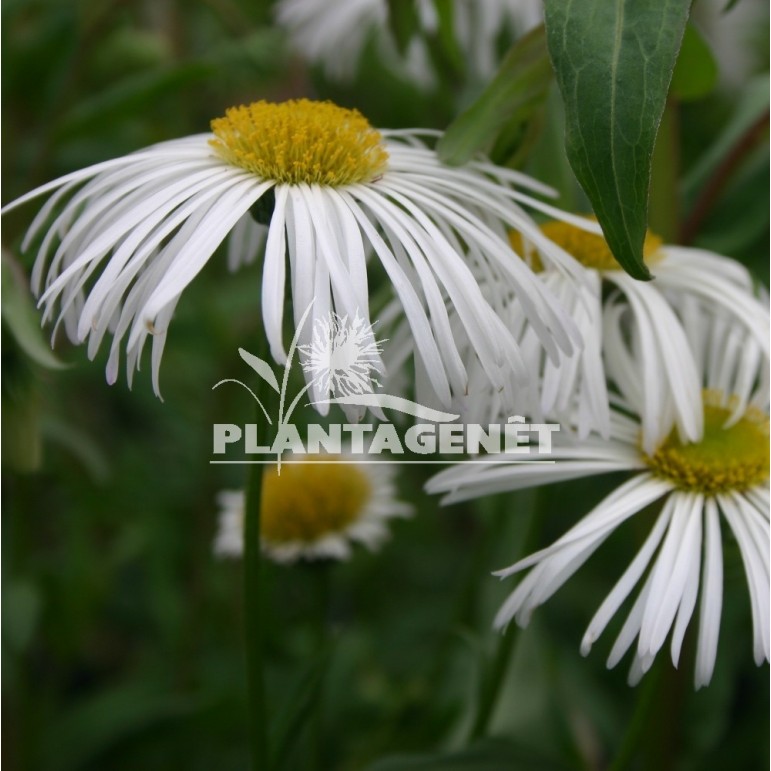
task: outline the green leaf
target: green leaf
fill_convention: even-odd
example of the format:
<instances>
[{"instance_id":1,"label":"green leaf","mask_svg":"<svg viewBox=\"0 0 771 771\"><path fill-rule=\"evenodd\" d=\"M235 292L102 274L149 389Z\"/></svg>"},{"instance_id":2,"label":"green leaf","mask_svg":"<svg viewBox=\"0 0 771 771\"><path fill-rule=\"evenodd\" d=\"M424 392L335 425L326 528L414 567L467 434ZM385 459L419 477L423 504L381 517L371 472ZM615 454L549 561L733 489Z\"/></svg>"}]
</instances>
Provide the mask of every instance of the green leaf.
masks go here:
<instances>
[{"instance_id":1,"label":"green leaf","mask_svg":"<svg viewBox=\"0 0 771 771\"><path fill-rule=\"evenodd\" d=\"M0 295L2 320L18 345L27 356L40 366L51 369L59 369L68 366L55 357L41 332L39 315L34 308L25 278L10 256L4 252L2 258Z\"/></svg>"},{"instance_id":2,"label":"green leaf","mask_svg":"<svg viewBox=\"0 0 771 771\"><path fill-rule=\"evenodd\" d=\"M507 54L497 74L479 98L452 123L438 143L437 151L441 160L449 165L460 165L468 161L476 152L489 150L505 126L507 136L522 129L545 101L552 78L543 26L539 27L517 42ZM512 153L511 143L503 139L503 144L507 146L507 152Z\"/></svg>"},{"instance_id":3,"label":"green leaf","mask_svg":"<svg viewBox=\"0 0 771 771\"><path fill-rule=\"evenodd\" d=\"M718 72L717 64L708 44L695 27L689 24L686 28L678 58L674 70L670 90L670 96L682 101L696 100L705 96L713 90L717 82Z\"/></svg>"},{"instance_id":4,"label":"green leaf","mask_svg":"<svg viewBox=\"0 0 771 771\"><path fill-rule=\"evenodd\" d=\"M648 198L653 150L677 56L688 18L691 0L669 0L665 2L648 2L644 0L545 0L545 15L547 41L566 111L566 149L571 166L590 201L614 256L628 273L638 279L650 279L651 275L644 263L642 249L647 226Z\"/></svg>"},{"instance_id":5,"label":"green leaf","mask_svg":"<svg viewBox=\"0 0 771 771\"><path fill-rule=\"evenodd\" d=\"M518 744L500 739L487 739L461 750L423 755L399 755L379 760L367 768L367 771L563 771L571 767L561 762Z\"/></svg>"}]
</instances>

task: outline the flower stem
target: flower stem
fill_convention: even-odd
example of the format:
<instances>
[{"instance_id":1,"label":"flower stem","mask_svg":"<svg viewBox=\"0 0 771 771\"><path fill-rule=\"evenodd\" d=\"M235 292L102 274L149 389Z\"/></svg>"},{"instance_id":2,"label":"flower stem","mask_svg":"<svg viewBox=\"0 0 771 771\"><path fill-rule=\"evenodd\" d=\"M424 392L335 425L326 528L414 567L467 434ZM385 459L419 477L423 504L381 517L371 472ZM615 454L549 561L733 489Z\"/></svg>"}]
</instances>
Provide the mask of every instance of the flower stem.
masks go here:
<instances>
[{"instance_id":1,"label":"flower stem","mask_svg":"<svg viewBox=\"0 0 771 771\"><path fill-rule=\"evenodd\" d=\"M516 539L513 543L507 538L511 548L511 554L517 555L531 551L534 547L537 540L537 526L539 509L544 508L545 497L538 491L519 491L517 494L499 498L496 514L487 547L487 557L491 557L490 550L507 533L508 519L513 516L517 517ZM479 691L477 712L475 716L469 736L470 740L480 738L486 734L501 692L513 651L514 645L519 636L515 623L511 625L499 635L496 652L492 663L487 672L483 671Z\"/></svg>"},{"instance_id":2,"label":"flower stem","mask_svg":"<svg viewBox=\"0 0 771 771\"><path fill-rule=\"evenodd\" d=\"M499 697L500 687L505 678L515 641L518 637L516 626L512 625L502 632L491 670L483 681L480 690L479 705L470 734L469 740L478 739L485 734Z\"/></svg>"},{"instance_id":3,"label":"flower stem","mask_svg":"<svg viewBox=\"0 0 771 771\"><path fill-rule=\"evenodd\" d=\"M260 533L260 516L263 474L262 465L254 464L249 467L245 506L244 541L244 602L245 636L249 705L248 728L253 771L262 771L268 767L267 726L263 659L262 576Z\"/></svg>"},{"instance_id":4,"label":"flower stem","mask_svg":"<svg viewBox=\"0 0 771 771\"><path fill-rule=\"evenodd\" d=\"M325 751L323 699L325 672L329 656L329 634L328 617L330 601L330 588L332 564L325 560L315 565L313 572L317 591L316 600L318 614L316 620L316 640L317 652L323 662L323 667L320 673L313 712L311 729L312 733L314 768L321 770L325 769L324 760Z\"/></svg>"},{"instance_id":5,"label":"flower stem","mask_svg":"<svg viewBox=\"0 0 771 771\"><path fill-rule=\"evenodd\" d=\"M269 769L268 724L266 705L264 675L264 622L262 561L261 552L261 508L263 481L263 465L255 463L250 465L246 488L244 519L244 604L245 638L249 708L248 722L249 740L253 771L265 771ZM270 415L274 410L274 393L260 377L255 386L255 393L258 399L255 415L258 439L269 446L272 441L273 427L259 405L261 401ZM262 341L263 350L258 351L258 355L267 354L267 342Z\"/></svg>"},{"instance_id":6,"label":"flower stem","mask_svg":"<svg viewBox=\"0 0 771 771\"><path fill-rule=\"evenodd\" d=\"M663 239L667 243L677 242L678 235L680 212L679 185L680 165L679 136L679 108L677 103L670 100L666 106L659 129L652 161L651 186L649 219L651 230Z\"/></svg>"},{"instance_id":7,"label":"flower stem","mask_svg":"<svg viewBox=\"0 0 771 771\"><path fill-rule=\"evenodd\" d=\"M689 676L692 671L695 654L695 633L689 628L684 641L679 666L675 668L661 656L644 678L640 686L637 703L628 728L618 752L609 767L609 771L625 771L641 762L644 768L654 768L658 771L669 771L676 766L678 745L682 740L683 713L687 701Z\"/></svg>"},{"instance_id":8,"label":"flower stem","mask_svg":"<svg viewBox=\"0 0 771 771\"><path fill-rule=\"evenodd\" d=\"M720 197L731 178L741 165L748 155L757 145L767 133L769 125L769 112L767 109L744 133L718 166L703 188L688 217L682 227L680 242L685 245L691 244Z\"/></svg>"},{"instance_id":9,"label":"flower stem","mask_svg":"<svg viewBox=\"0 0 771 771\"><path fill-rule=\"evenodd\" d=\"M652 711L659 702L658 697L662 675L661 665L658 661L645 677L638 693L637 703L628 728L624 736L619 750L609 767L609 771L624 771L629 768L637 756L651 718Z\"/></svg>"}]
</instances>

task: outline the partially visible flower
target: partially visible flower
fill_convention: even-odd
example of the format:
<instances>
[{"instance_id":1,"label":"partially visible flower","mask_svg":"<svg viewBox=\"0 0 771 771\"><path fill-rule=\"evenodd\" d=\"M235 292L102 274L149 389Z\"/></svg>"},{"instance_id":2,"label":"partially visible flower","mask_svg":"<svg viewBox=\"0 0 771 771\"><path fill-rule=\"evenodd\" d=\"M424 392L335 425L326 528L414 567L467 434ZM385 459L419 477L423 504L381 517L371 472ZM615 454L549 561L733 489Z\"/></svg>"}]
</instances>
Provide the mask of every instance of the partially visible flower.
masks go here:
<instances>
[{"instance_id":1,"label":"partially visible flower","mask_svg":"<svg viewBox=\"0 0 771 771\"><path fill-rule=\"evenodd\" d=\"M436 76L423 36L437 34L439 21L438 11L433 0L404 0L413 3L418 27L402 58L398 52L389 30L389 12L387 0L280 0L276 9L277 22L288 30L294 49L306 60L321 65L329 77L340 80L350 80L355 74L362 54L369 41L374 43L381 60L397 73L424 87L429 87L435 82ZM541 0L452 0L453 34L473 78L485 80L492 76L499 62L497 53L502 36L509 42L541 23L543 16Z\"/></svg>"},{"instance_id":2,"label":"partially visible flower","mask_svg":"<svg viewBox=\"0 0 771 771\"><path fill-rule=\"evenodd\" d=\"M643 245L646 262L656 276L652 282L635 281L620 268L603 237L563 221L551 221L542 226L542 233L581 263L587 269L588 281L582 284L541 263L539 249L526 243L517 232L510 235L513 249L529 262L573 317L585 341L582 350L555 363L544 358L523 320L517 297L509 305L507 323L515 333L521 350L529 353L529 367L541 376L541 405L545 414L565 419L575 412L580 417L579 436L586 436L591 429L608 436L608 400L603 385L606 377L628 380L627 358L618 345L610 358L603 341L609 330L623 330L620 344L633 346L641 367L637 389L641 398L639 406L645 447L649 452L668 434L673 417L682 440L699 441L703 430L700 375L684 326L686 313L695 314L702 320L712 317L725 318L737 333L754 340L760 355L769 360L768 307L756 297L750 272L734 260L698 249L664 245L659 238L649 232ZM585 287L593 284L598 290L590 293Z\"/></svg>"},{"instance_id":3,"label":"partially visible flower","mask_svg":"<svg viewBox=\"0 0 771 771\"><path fill-rule=\"evenodd\" d=\"M449 327L448 308L454 308L484 370L496 388L511 390L527 377L515 342L477 286L471 267L499 273L520 301L540 340L555 360L580 340L576 330L555 299L524 263L513 259L504 238L504 226L514 228L544 249L545 258L573 271L571 258L549 244L519 204L555 210L520 192L514 185L543 193L549 190L526 176L478 160L462 168L445 167L414 131L377 132L359 112L305 99L275 104L264 102L233 108L212 123L213 133L174 140L73 173L38 188L5 207L4 211L55 190L30 226L23 248L39 243L31 280L47 321L57 316L73 342L88 341L88 355L93 357L108 333L112 338L106 378L116 381L124 337L130 381L148 337L152 338L152 372L155 391L168 327L180 296L232 231L249 247L243 254L231 251L229 261L234 268L258 254L260 230L242 223L252 215L267 224L261 286L263 324L273 358L283 364L286 360L283 337L285 295L290 287L296 325L311 304L310 323L300 331L299 344L308 345L315 320L328 317L330 311L369 323L369 256L376 255L414 335L416 352L425 365L438 399L449 404L451 388L463 390L467 374ZM312 396L316 402L326 397L316 383Z\"/></svg>"},{"instance_id":4,"label":"partially visible flower","mask_svg":"<svg viewBox=\"0 0 771 771\"><path fill-rule=\"evenodd\" d=\"M328 455L303 463L282 463L280 476L274 467L264 473L261 519L261 545L266 556L279 563L291 563L301 560L335 559L344 560L350 558L352 544L359 543L372 550L377 549L388 536L388 520L395 517L409 517L413 512L412 506L397 499L394 467L383 463L358 463L350 457ZM219 524L214 546L214 553L223 557L240 557L243 553L244 491L222 491L217 498L220 507Z\"/></svg>"},{"instance_id":5,"label":"partially visible flower","mask_svg":"<svg viewBox=\"0 0 771 771\"><path fill-rule=\"evenodd\" d=\"M579 443L555 441L550 464L512 465L504 461L454 467L437 475L427 484L430 492L446 492L445 503L542 484L627 470L634 474L549 547L528 556L497 574L503 577L532 568L502 606L494 623L503 628L512 618L525 627L535 609L553 595L621 524L653 505L659 510L645 543L597 611L585 634L580 648L585 655L638 584L643 583L608 658L608 667L615 666L637 639L629 680L634 685L648 669L671 631L671 657L676 667L686 630L701 594L695 675L696 688L709 684L715 666L722 602L723 565L722 540L728 530L738 543L747 579L753 622L753 655L758 665L769 658L769 467L768 368L761 358L758 344L734 321L712 317L688 325L689 341L698 358L705 392L699 400L703 432L696 442L683 441L674 425L674 415L669 411L669 431L650 452L642 444L643 427L636 411L643 402L640 386L646 374L642 359L625 358L627 394L612 408L610 439L593 436ZM731 346L737 335L744 340L743 346ZM609 342L615 349L621 336L617 334ZM715 326L724 326L724 334L716 334Z\"/></svg>"}]
</instances>

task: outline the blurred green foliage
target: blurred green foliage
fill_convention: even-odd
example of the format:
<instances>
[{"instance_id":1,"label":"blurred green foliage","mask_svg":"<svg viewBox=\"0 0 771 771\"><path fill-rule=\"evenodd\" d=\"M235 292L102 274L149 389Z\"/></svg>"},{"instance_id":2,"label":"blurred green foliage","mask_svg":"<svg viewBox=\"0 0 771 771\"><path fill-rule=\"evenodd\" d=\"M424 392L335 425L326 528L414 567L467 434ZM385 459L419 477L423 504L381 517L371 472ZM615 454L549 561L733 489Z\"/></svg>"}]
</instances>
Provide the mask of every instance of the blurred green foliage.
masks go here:
<instances>
[{"instance_id":1,"label":"blurred green foliage","mask_svg":"<svg viewBox=\"0 0 771 771\"><path fill-rule=\"evenodd\" d=\"M242 484L241 468L209 465L212 422L245 422L252 409L248 394L211 388L220 378L244 376L237 350L258 334L259 269L255 265L234 277L215 259L185 294L174 320L160 374L165 403L153 397L148 372L140 372L130 392L122 376L112 389L104 383L105 354L89 364L83 351L60 342L55 355L69 367L53 370L3 322L3 411L18 436L4 451L3 563L4 768L26 771L247 769L240 565L212 559L216 491ZM284 749L285 768L311 768L351 770L604 768L625 740L640 691L627 688L623 671L604 670L602 642L586 661L577 652L584 626L635 550L635 533L622 532L540 612L527 632L517 632L510 664L502 673L494 665L499 636L490 631L490 619L511 585L493 580L489 572L510 563L525 547L524 523L532 522L528 543L539 546L557 536L609 488L605 482L562 484L542 493L536 521L531 493L442 510L420 490L430 471L411 467L401 478L401 490L420 510L415 519L396 523L390 543L377 556L360 551L351 562L330 567L329 650L319 652L319 574L314 567L268 568L268 693L275 741ZM449 81L427 94L392 75L368 51L352 85L331 84L288 51L283 33L271 26L269 3L252 0L78 0L6 0L2 7L3 187L6 201L59 174L166 139L202 131L229 105L259 99L316 96L359 107L377 126L446 126L456 114L461 87ZM653 747L640 766L689 770L765 768L768 764L768 675L751 664L749 604L739 554L728 551L722 640L713 685L694 695L690 666L675 672L663 654L649 677L666 697L645 728ZM683 205L687 214L744 131L768 109L767 74L737 93L715 90L678 108ZM768 145L761 139L740 159L694 234L695 242L733 254L768 281ZM587 208L563 155L561 106L552 90L540 137L524 166L559 189L563 206ZM466 746L481 683L493 673L505 679L490 726L497 739ZM29 206L5 218L4 245L17 253L21 235L31 216ZM324 699L317 729L305 729L304 711L320 689ZM39 443L33 463L14 463L32 435ZM565 500L578 502L575 512L564 511Z\"/></svg>"}]
</instances>

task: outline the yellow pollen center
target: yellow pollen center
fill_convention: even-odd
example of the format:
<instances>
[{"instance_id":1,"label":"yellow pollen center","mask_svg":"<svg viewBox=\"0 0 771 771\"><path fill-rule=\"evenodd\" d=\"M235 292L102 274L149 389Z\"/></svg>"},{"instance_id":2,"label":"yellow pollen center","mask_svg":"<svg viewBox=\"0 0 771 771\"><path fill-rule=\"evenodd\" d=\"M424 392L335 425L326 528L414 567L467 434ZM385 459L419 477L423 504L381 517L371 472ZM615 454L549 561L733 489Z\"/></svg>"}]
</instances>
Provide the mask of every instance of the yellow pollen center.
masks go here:
<instances>
[{"instance_id":1,"label":"yellow pollen center","mask_svg":"<svg viewBox=\"0 0 771 771\"><path fill-rule=\"evenodd\" d=\"M720 406L719 395L705 391L704 434L700 441L692 444L682 444L675 429L652 455L643 457L646 463L657 476L670 480L680 489L710 495L732 491L743 491L753 486L766 483L769 477L769 418L757 410L749 409L739 421L728 427L723 427L731 414L730 409Z\"/></svg>"},{"instance_id":2,"label":"yellow pollen center","mask_svg":"<svg viewBox=\"0 0 771 771\"><path fill-rule=\"evenodd\" d=\"M277 103L261 101L249 105L229 108L225 116L211 121L211 128L216 137L209 143L225 161L255 174L263 179L288 184L308 183L335 187L371 181L386 170L388 154L382 144L381 136L358 111L339 107L331 103L300 99Z\"/></svg>"},{"instance_id":3,"label":"yellow pollen center","mask_svg":"<svg viewBox=\"0 0 771 771\"><path fill-rule=\"evenodd\" d=\"M280 476L274 468L266 470L263 483L261 521L261 535L271 546L298 542L310 544L327 535L344 533L346 528L361 518L372 492L369 480L356 464L341 462L326 464L283 464ZM336 456L329 456L327 460L336 460Z\"/></svg>"},{"instance_id":4,"label":"yellow pollen center","mask_svg":"<svg viewBox=\"0 0 771 771\"><path fill-rule=\"evenodd\" d=\"M541 230L548 238L566 251L585 267L601 271L621 269L603 236L588 232L562 221L550 221L540 226ZM545 268L535 248L525 249L521 235L515 231L510 231L509 238L512 248L521 256L527 258L534 272L540 272ZM648 230L643 247L643 253L646 264L650 266L659 261L663 256L660 250L662 240Z\"/></svg>"}]
</instances>

